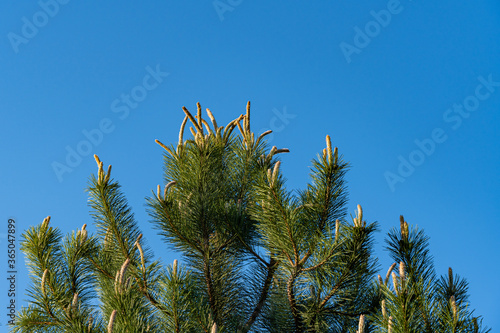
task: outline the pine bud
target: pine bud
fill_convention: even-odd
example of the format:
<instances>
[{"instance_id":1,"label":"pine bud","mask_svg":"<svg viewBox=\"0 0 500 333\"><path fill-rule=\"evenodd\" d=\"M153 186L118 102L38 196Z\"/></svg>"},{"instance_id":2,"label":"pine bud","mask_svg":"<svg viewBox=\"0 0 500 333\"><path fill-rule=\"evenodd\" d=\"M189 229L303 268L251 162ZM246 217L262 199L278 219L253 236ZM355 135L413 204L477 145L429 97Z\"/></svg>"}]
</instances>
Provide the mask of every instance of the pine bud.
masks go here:
<instances>
[{"instance_id":1,"label":"pine bud","mask_svg":"<svg viewBox=\"0 0 500 333\"><path fill-rule=\"evenodd\" d=\"M117 294L121 293L120 281L120 271L117 271L115 278L114 286L115 292L115 294Z\"/></svg>"},{"instance_id":2,"label":"pine bud","mask_svg":"<svg viewBox=\"0 0 500 333\"><path fill-rule=\"evenodd\" d=\"M392 272L396 266L398 264L394 263L393 263L388 270L386 276L385 281L385 283L386 285L390 277Z\"/></svg>"},{"instance_id":3,"label":"pine bud","mask_svg":"<svg viewBox=\"0 0 500 333\"><path fill-rule=\"evenodd\" d=\"M211 329L211 333L217 333L218 329L217 331L217 324L214 322Z\"/></svg>"},{"instance_id":4,"label":"pine bud","mask_svg":"<svg viewBox=\"0 0 500 333\"><path fill-rule=\"evenodd\" d=\"M99 158L98 155L94 154L94 158L98 166L101 162Z\"/></svg>"},{"instance_id":5,"label":"pine bud","mask_svg":"<svg viewBox=\"0 0 500 333\"><path fill-rule=\"evenodd\" d=\"M279 160L274 166L273 172L272 175L272 180L273 184L275 184L277 180L278 176L279 168L281 163Z\"/></svg>"},{"instance_id":6,"label":"pine bud","mask_svg":"<svg viewBox=\"0 0 500 333\"><path fill-rule=\"evenodd\" d=\"M206 110L207 114L211 121L214 127L214 129L218 129L219 128L214 116L213 115L211 111L207 108Z\"/></svg>"},{"instance_id":7,"label":"pine bud","mask_svg":"<svg viewBox=\"0 0 500 333\"><path fill-rule=\"evenodd\" d=\"M184 118L180 128L179 135L179 140L178 145L182 145L181 146L184 144L183 140L183 136L186 123L187 123L188 118L187 114Z\"/></svg>"},{"instance_id":8,"label":"pine bud","mask_svg":"<svg viewBox=\"0 0 500 333\"><path fill-rule=\"evenodd\" d=\"M109 164L107 173L104 179L104 182L105 184L109 182L110 178L110 177L112 166L110 165Z\"/></svg>"},{"instance_id":9,"label":"pine bud","mask_svg":"<svg viewBox=\"0 0 500 333\"><path fill-rule=\"evenodd\" d=\"M361 205L358 204L357 206L358 212L358 221L360 224L360 226L363 220L363 211Z\"/></svg>"},{"instance_id":10,"label":"pine bud","mask_svg":"<svg viewBox=\"0 0 500 333\"><path fill-rule=\"evenodd\" d=\"M168 147L165 145L160 141L156 139L155 142L163 148L168 151L169 151Z\"/></svg>"},{"instance_id":11,"label":"pine bud","mask_svg":"<svg viewBox=\"0 0 500 333\"><path fill-rule=\"evenodd\" d=\"M331 139L329 135L326 136L326 141L328 157L328 162L329 164L333 164L333 154L331 142Z\"/></svg>"},{"instance_id":12,"label":"pine bud","mask_svg":"<svg viewBox=\"0 0 500 333\"><path fill-rule=\"evenodd\" d=\"M450 287L453 287L453 271L451 267L449 267L448 271L449 283Z\"/></svg>"},{"instance_id":13,"label":"pine bud","mask_svg":"<svg viewBox=\"0 0 500 333\"><path fill-rule=\"evenodd\" d=\"M178 261L176 258L173 263L173 273L174 277L177 277L177 275Z\"/></svg>"},{"instance_id":14,"label":"pine bud","mask_svg":"<svg viewBox=\"0 0 500 333\"><path fill-rule=\"evenodd\" d=\"M98 179L97 183L102 186L104 179L103 162L100 162L98 168Z\"/></svg>"},{"instance_id":15,"label":"pine bud","mask_svg":"<svg viewBox=\"0 0 500 333\"><path fill-rule=\"evenodd\" d=\"M387 316L386 307L386 302L384 298L381 302L381 307L382 313L384 320L385 320Z\"/></svg>"},{"instance_id":16,"label":"pine bud","mask_svg":"<svg viewBox=\"0 0 500 333\"><path fill-rule=\"evenodd\" d=\"M405 265L402 260L399 266L399 274L401 279L401 283L404 284L405 278Z\"/></svg>"},{"instance_id":17,"label":"pine bud","mask_svg":"<svg viewBox=\"0 0 500 333\"><path fill-rule=\"evenodd\" d=\"M358 333L362 333L364 332L365 320L363 313L361 316L360 314L358 329Z\"/></svg>"},{"instance_id":18,"label":"pine bud","mask_svg":"<svg viewBox=\"0 0 500 333\"><path fill-rule=\"evenodd\" d=\"M75 293L72 300L71 305L71 306L75 311L76 307L78 300L78 293Z\"/></svg>"},{"instance_id":19,"label":"pine bud","mask_svg":"<svg viewBox=\"0 0 500 333\"><path fill-rule=\"evenodd\" d=\"M188 109L183 106L182 108L186 115L195 127L196 127L197 131L201 132L202 131L198 123L192 115L188 110Z\"/></svg>"},{"instance_id":20,"label":"pine bud","mask_svg":"<svg viewBox=\"0 0 500 333\"><path fill-rule=\"evenodd\" d=\"M198 101L197 104L197 117L196 117L198 121L198 125L200 128L201 129L200 131L203 135L202 118L202 112L201 105Z\"/></svg>"},{"instance_id":21,"label":"pine bud","mask_svg":"<svg viewBox=\"0 0 500 333\"><path fill-rule=\"evenodd\" d=\"M124 287L125 290L129 290L131 286L132 282L132 279L130 275L125 282Z\"/></svg>"},{"instance_id":22,"label":"pine bud","mask_svg":"<svg viewBox=\"0 0 500 333\"><path fill-rule=\"evenodd\" d=\"M161 194L161 189L160 185L157 185L157 197L160 202L162 201Z\"/></svg>"},{"instance_id":23,"label":"pine bud","mask_svg":"<svg viewBox=\"0 0 500 333\"><path fill-rule=\"evenodd\" d=\"M117 311L115 310L113 310L110 316L110 317L107 329L108 331L108 333L112 333L113 332L113 328L116 315Z\"/></svg>"},{"instance_id":24,"label":"pine bud","mask_svg":"<svg viewBox=\"0 0 500 333\"><path fill-rule=\"evenodd\" d=\"M95 153L94 156L95 161L97 164L98 171L97 172L97 184L101 184L102 176L101 178L102 168L102 163L98 156Z\"/></svg>"},{"instance_id":25,"label":"pine bud","mask_svg":"<svg viewBox=\"0 0 500 333\"><path fill-rule=\"evenodd\" d=\"M51 218L50 216L47 216L43 221L42 224L41 229L44 233L47 229Z\"/></svg>"},{"instance_id":26,"label":"pine bud","mask_svg":"<svg viewBox=\"0 0 500 333\"><path fill-rule=\"evenodd\" d=\"M242 126L241 127L240 121L239 119L236 123L237 126L239 130L243 137L243 141L245 144L245 146L247 146L246 133ZM245 117L243 117L244 127L246 126L245 123Z\"/></svg>"},{"instance_id":27,"label":"pine bud","mask_svg":"<svg viewBox=\"0 0 500 333\"><path fill-rule=\"evenodd\" d=\"M167 190L171 187L177 184L177 182L175 181L171 181L165 186L165 190Z\"/></svg>"},{"instance_id":28,"label":"pine bud","mask_svg":"<svg viewBox=\"0 0 500 333\"><path fill-rule=\"evenodd\" d=\"M287 148L280 148L282 149L277 149L276 152L276 154L284 153L288 153L291 151Z\"/></svg>"},{"instance_id":29,"label":"pine bud","mask_svg":"<svg viewBox=\"0 0 500 333\"><path fill-rule=\"evenodd\" d=\"M81 231L79 231L80 235L80 244L83 244L87 239L88 231L87 233L86 226L88 225L84 224L82 227Z\"/></svg>"},{"instance_id":30,"label":"pine bud","mask_svg":"<svg viewBox=\"0 0 500 333\"><path fill-rule=\"evenodd\" d=\"M234 129L235 125L236 126L235 122L236 120L231 121L233 122L228 123L224 129L222 139L223 137L224 142L228 142L227 141L231 134Z\"/></svg>"},{"instance_id":31,"label":"pine bud","mask_svg":"<svg viewBox=\"0 0 500 333\"><path fill-rule=\"evenodd\" d=\"M203 146L204 141L203 139L203 135L199 132L194 135L195 139L195 141L198 145Z\"/></svg>"},{"instance_id":32,"label":"pine bud","mask_svg":"<svg viewBox=\"0 0 500 333\"><path fill-rule=\"evenodd\" d=\"M258 139L257 137L256 145L258 145L263 138L267 135L273 132L271 131L273 130L268 130L259 135Z\"/></svg>"},{"instance_id":33,"label":"pine bud","mask_svg":"<svg viewBox=\"0 0 500 333\"><path fill-rule=\"evenodd\" d=\"M127 269L130 262L130 258L127 258L121 267L120 271L119 282L121 286L123 284L123 280L125 276L126 272Z\"/></svg>"},{"instance_id":34,"label":"pine bud","mask_svg":"<svg viewBox=\"0 0 500 333\"><path fill-rule=\"evenodd\" d=\"M46 296L46 287L45 289L46 279L47 279L49 274L49 270L47 269L46 268L42 276L41 283L41 289L44 296Z\"/></svg>"},{"instance_id":35,"label":"pine bud","mask_svg":"<svg viewBox=\"0 0 500 333\"><path fill-rule=\"evenodd\" d=\"M392 272L392 277L394 288L396 295L399 295L398 288L399 288L398 285L397 277L395 272Z\"/></svg>"},{"instance_id":36,"label":"pine bud","mask_svg":"<svg viewBox=\"0 0 500 333\"><path fill-rule=\"evenodd\" d=\"M405 228L404 225L405 223L403 215L400 215L400 225L401 235L404 240L405 236L404 238L404 232Z\"/></svg>"},{"instance_id":37,"label":"pine bud","mask_svg":"<svg viewBox=\"0 0 500 333\"><path fill-rule=\"evenodd\" d=\"M277 149L277 147L275 146L273 146L270 151L270 155L272 156L276 153Z\"/></svg>"},{"instance_id":38,"label":"pine bud","mask_svg":"<svg viewBox=\"0 0 500 333\"><path fill-rule=\"evenodd\" d=\"M216 133L216 137L220 140L224 140L225 137L224 128L225 130L224 126L220 126L222 127L217 128Z\"/></svg>"},{"instance_id":39,"label":"pine bud","mask_svg":"<svg viewBox=\"0 0 500 333\"><path fill-rule=\"evenodd\" d=\"M458 318L458 311L454 295L453 294L450 298L450 301L452 309L454 320L457 320Z\"/></svg>"},{"instance_id":40,"label":"pine bud","mask_svg":"<svg viewBox=\"0 0 500 333\"><path fill-rule=\"evenodd\" d=\"M388 322L388 331L386 332L391 333L392 333L392 316L390 316Z\"/></svg>"},{"instance_id":41,"label":"pine bud","mask_svg":"<svg viewBox=\"0 0 500 333\"><path fill-rule=\"evenodd\" d=\"M141 265L144 273L146 270L145 263L145 259L144 252L142 248L142 247L139 242L140 238L138 238L136 242L136 245L139 251L141 260ZM142 234L138 237L141 237L142 239Z\"/></svg>"},{"instance_id":42,"label":"pine bud","mask_svg":"<svg viewBox=\"0 0 500 333\"><path fill-rule=\"evenodd\" d=\"M407 240L408 238L409 233L408 228L408 224L404 219L403 215L400 215L400 221L401 237L403 240Z\"/></svg>"},{"instance_id":43,"label":"pine bud","mask_svg":"<svg viewBox=\"0 0 500 333\"><path fill-rule=\"evenodd\" d=\"M247 124L246 128L247 132L250 132L250 101L248 101L246 108L246 126Z\"/></svg>"},{"instance_id":44,"label":"pine bud","mask_svg":"<svg viewBox=\"0 0 500 333\"><path fill-rule=\"evenodd\" d=\"M169 182L166 186L165 184L164 193L164 199L166 200L168 189L174 185L178 184L177 183L176 181L173 181Z\"/></svg>"},{"instance_id":45,"label":"pine bud","mask_svg":"<svg viewBox=\"0 0 500 333\"><path fill-rule=\"evenodd\" d=\"M205 138L207 141L209 137L210 138L214 134L210 126L207 121L202 118L202 122L205 127L206 127L208 134L205 134Z\"/></svg>"},{"instance_id":46,"label":"pine bud","mask_svg":"<svg viewBox=\"0 0 500 333\"><path fill-rule=\"evenodd\" d=\"M380 274L378 274L378 280L380 285L383 285L384 283L382 278Z\"/></svg>"}]
</instances>

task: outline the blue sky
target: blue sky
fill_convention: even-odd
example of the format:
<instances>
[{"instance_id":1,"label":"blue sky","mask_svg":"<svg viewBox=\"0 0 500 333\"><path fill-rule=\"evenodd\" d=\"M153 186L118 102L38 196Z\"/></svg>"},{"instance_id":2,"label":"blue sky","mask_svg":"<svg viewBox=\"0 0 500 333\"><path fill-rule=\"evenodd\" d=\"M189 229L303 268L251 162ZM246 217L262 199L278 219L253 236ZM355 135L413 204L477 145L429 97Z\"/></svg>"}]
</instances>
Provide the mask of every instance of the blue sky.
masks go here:
<instances>
[{"instance_id":1,"label":"blue sky","mask_svg":"<svg viewBox=\"0 0 500 333\"><path fill-rule=\"evenodd\" d=\"M244 111L247 100L252 102L252 128L259 133L273 128L272 145L291 149L281 164L290 188L304 188L312 158L323 148L326 133L353 167L347 177L350 193L349 209L352 213L358 203L363 206L366 219L380 224L376 247L384 273L390 263L382 240L389 229L398 226L400 213L429 234L437 272L445 275L449 266L469 280L472 305L489 326L499 327L498 240L500 233L499 125L500 85L500 3L494 0L477 2L389 0L354 3L335 1L244 1L240 0L147 2L129 1L115 2L45 0L0 3L0 131L1 157L0 170L2 227L0 238L3 253L1 267L6 267L6 235L8 218L15 218L18 239L24 229L52 215L52 224L67 232L90 222L85 188L89 175L97 170L92 154L97 153L105 165L113 164L113 176L120 181L144 233L158 256L170 263L177 255L165 249L145 214L144 199L162 180L162 149L154 143L155 138L167 143L177 140L178 128L183 116L182 105L194 110L197 101L213 111L219 122L228 122ZM17 290L23 292L29 278L21 255L17 254ZM2 277L0 287L4 297L8 286ZM2 312L0 323L5 326L7 318ZM18 293L18 304L26 297Z\"/></svg>"}]
</instances>

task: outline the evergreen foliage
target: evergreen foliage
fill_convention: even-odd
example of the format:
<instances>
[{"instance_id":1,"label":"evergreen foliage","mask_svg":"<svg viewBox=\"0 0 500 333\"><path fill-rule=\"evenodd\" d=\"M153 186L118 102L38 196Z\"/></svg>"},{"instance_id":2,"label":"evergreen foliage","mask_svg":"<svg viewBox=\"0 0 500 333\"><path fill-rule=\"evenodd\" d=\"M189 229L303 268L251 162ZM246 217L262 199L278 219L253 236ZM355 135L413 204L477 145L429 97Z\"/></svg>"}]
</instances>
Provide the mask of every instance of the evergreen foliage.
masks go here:
<instances>
[{"instance_id":1,"label":"evergreen foliage","mask_svg":"<svg viewBox=\"0 0 500 333\"><path fill-rule=\"evenodd\" d=\"M182 254L182 266L176 259L171 266L155 260L151 249L146 246L139 226L116 180L111 178L111 165L106 172L97 155L98 173L90 178L88 188L90 209L96 230L95 236L89 236L85 226L63 238L59 229L49 226L50 218L24 232L22 246L30 271L29 305L19 312L11 332L131 333L146 332L419 332L487 332L469 307L466 281L450 271L446 277L436 277L428 247L428 239L421 230L409 226L401 216L401 230L391 230L387 239L387 248L394 262L384 279L374 277L378 269L373 247L377 224L365 222L361 205L353 218L346 219L347 188L344 178L349 167L327 136L325 149L312 161L311 180L305 190L295 193L286 188L277 155L289 150L268 147L265 137L270 131L257 136L250 129L250 103L245 113L225 126L219 126L208 108L208 121L203 119L200 104L194 117L186 108L177 144L167 146L157 141L165 150L164 169L165 187L160 187L147 199L148 211L159 234L170 248ZM184 132L189 121L192 136L185 141Z\"/></svg>"}]
</instances>

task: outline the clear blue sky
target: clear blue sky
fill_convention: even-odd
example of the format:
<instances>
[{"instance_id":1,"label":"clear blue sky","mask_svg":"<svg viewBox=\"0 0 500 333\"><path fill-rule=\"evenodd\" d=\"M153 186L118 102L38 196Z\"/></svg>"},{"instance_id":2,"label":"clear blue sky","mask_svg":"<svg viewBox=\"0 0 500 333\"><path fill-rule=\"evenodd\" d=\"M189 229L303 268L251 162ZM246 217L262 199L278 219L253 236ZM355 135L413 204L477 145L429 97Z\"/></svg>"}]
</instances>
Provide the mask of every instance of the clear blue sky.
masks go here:
<instances>
[{"instance_id":1,"label":"clear blue sky","mask_svg":"<svg viewBox=\"0 0 500 333\"><path fill-rule=\"evenodd\" d=\"M228 122L244 111L247 100L252 100L252 126L255 131L274 129L273 144L291 149L291 153L283 157L283 169L291 188L305 187L311 159L323 148L326 133L353 167L347 176L350 192L349 210L353 212L358 203L363 205L367 220L380 222L376 248L384 273L390 263L382 240L389 229L398 225L402 213L410 224L416 224L429 234L437 272L445 275L449 266L469 280L472 305L489 326L499 327L499 292L500 180L499 174L500 122L500 2L491 0L473 2L389 0L366 1L356 4L344 1L258 1L224 0L218 1L116 2L43 0L14 2L4 0L0 5L0 57L1 231L1 267L6 267L6 234L8 217L16 219L18 239L24 229L52 215L52 224L67 232L90 222L85 189L89 175L97 170L92 154L97 153L106 165L113 164L113 176L120 181L144 233L158 256L170 263L177 255L164 249L145 212L144 199L162 180L162 149L153 142L155 138L167 143L177 140L183 105L193 110L198 101L213 111L220 122ZM28 280L23 258L18 254L18 291L23 291ZM6 278L0 278L0 295L6 300ZM0 321L4 326L7 319L2 309ZM68 149L76 151L68 161Z\"/></svg>"}]
</instances>

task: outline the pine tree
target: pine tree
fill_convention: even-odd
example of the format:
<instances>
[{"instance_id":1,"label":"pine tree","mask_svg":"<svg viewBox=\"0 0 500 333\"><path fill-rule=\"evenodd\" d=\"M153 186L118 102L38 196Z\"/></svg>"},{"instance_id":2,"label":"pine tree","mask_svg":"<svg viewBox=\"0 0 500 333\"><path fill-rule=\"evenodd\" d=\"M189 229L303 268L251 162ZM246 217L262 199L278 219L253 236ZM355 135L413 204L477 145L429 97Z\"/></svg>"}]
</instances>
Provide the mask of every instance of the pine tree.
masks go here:
<instances>
[{"instance_id":1,"label":"pine tree","mask_svg":"<svg viewBox=\"0 0 500 333\"><path fill-rule=\"evenodd\" d=\"M387 248L391 257L395 262L389 269L385 278L378 276L381 299L380 303L381 311L372 317L377 326L376 332L390 332L394 333L413 332L433 333L488 332L489 330L482 327L482 318L474 315L474 311L468 308L468 285L464 278L453 274L453 269L449 268L447 276L436 277L432 259L428 247L428 238L423 231L415 227L411 228L401 215L400 220L400 229L391 229L386 240Z\"/></svg>"},{"instance_id":2,"label":"pine tree","mask_svg":"<svg viewBox=\"0 0 500 333\"><path fill-rule=\"evenodd\" d=\"M427 239L420 230L412 229L402 220L400 233L394 230L389 234L388 248L393 259L399 263L399 276L390 269L385 280L373 278L378 268L372 244L378 224L366 222L360 205L354 217L346 218L347 189L344 177L349 167L327 136L325 149L312 161L311 180L305 190L295 193L286 188L278 157L289 150L269 147L265 139L270 130L257 136L250 130L250 102L246 112L225 126L219 126L209 109L206 110L210 123L203 118L200 104L195 116L185 108L177 144L167 146L156 140L164 150L164 183L147 200L148 211L158 232L169 248L182 255L182 265L176 259L171 266L156 260L146 242L117 181L111 178L111 165L105 172L103 162L95 155L99 173L90 177L88 188L89 202L96 233L89 236L86 226L64 237L58 229L50 226L50 217L23 233L22 247L30 270L29 305L18 313L12 332L130 333L145 332L483 332L480 318L473 316L467 305L467 283L450 271L448 278L436 279L427 246ZM184 134L189 121L191 137L185 141ZM390 288L391 273L394 285Z\"/></svg>"}]
</instances>

